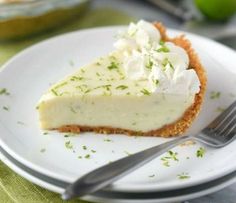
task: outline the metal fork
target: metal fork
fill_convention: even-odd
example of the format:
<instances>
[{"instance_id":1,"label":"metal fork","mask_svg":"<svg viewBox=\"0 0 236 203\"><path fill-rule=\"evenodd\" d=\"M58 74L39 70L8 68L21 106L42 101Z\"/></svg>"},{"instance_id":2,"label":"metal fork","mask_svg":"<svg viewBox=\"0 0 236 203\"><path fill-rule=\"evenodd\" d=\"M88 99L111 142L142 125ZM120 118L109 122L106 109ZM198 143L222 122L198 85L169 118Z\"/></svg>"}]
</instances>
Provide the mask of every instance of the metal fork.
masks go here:
<instances>
[{"instance_id":1,"label":"metal fork","mask_svg":"<svg viewBox=\"0 0 236 203\"><path fill-rule=\"evenodd\" d=\"M196 140L214 148L220 148L225 146L231 142L236 139L236 100L221 114L212 122L198 134L194 136L182 136L177 138L173 140L145 150L134 154L111 163L101 167L87 174L80 178L76 181L68 186L62 196L63 199L66 200L76 197L78 197L93 193L109 185L124 176L138 168L149 162L160 155L174 147L188 140Z\"/></svg>"}]
</instances>

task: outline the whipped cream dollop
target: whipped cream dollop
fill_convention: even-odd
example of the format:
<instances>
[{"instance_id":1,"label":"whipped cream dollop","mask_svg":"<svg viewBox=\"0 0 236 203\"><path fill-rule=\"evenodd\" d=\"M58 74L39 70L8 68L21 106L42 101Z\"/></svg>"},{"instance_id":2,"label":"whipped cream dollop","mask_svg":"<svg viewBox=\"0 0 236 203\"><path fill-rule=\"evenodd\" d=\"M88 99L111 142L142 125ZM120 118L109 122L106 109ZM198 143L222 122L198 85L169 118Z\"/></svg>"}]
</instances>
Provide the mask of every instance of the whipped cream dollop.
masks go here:
<instances>
[{"instance_id":1,"label":"whipped cream dollop","mask_svg":"<svg viewBox=\"0 0 236 203\"><path fill-rule=\"evenodd\" d=\"M148 80L152 92L179 94L195 94L199 92L200 88L200 81L194 69L188 69L189 65L189 59L188 55L184 49L170 42L162 42L159 30L152 24L141 19L137 24L131 23L125 32L120 33L118 40L114 44L114 46L119 53L121 53L123 66L127 77L133 80Z\"/></svg>"}]
</instances>

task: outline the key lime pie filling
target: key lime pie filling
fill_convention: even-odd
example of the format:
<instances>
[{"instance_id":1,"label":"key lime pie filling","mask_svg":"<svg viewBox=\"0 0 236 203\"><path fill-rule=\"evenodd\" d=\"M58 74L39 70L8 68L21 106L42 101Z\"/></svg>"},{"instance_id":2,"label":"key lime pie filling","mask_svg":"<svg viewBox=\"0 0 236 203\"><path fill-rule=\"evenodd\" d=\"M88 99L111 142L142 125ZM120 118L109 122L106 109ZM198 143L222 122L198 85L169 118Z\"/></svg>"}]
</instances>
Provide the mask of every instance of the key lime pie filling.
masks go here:
<instances>
[{"instance_id":1,"label":"key lime pie filling","mask_svg":"<svg viewBox=\"0 0 236 203\"><path fill-rule=\"evenodd\" d=\"M38 105L39 118L42 129L51 130L55 129L65 132L75 132L92 131L102 133L121 133L130 135L161 136L167 137L181 134L187 130L199 112L202 103L206 85L206 78L204 70L191 46L190 42L181 36L172 39L167 37L164 26L160 23L150 23L142 20L136 23L131 23L126 30L118 33L117 38L114 44L114 50L110 53L95 60L91 63L82 67L72 74L68 76L51 87L41 98Z\"/></svg>"}]
</instances>

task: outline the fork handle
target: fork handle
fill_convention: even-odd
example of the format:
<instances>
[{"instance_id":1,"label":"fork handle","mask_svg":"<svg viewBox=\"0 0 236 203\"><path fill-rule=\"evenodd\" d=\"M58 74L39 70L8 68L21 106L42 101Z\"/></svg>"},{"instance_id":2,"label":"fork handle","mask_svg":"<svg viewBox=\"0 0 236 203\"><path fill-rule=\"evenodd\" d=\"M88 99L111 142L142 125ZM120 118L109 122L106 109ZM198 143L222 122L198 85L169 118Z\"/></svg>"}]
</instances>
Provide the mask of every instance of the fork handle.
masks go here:
<instances>
[{"instance_id":1,"label":"fork handle","mask_svg":"<svg viewBox=\"0 0 236 203\"><path fill-rule=\"evenodd\" d=\"M73 183L68 186L62 196L63 199L66 200L76 197L83 196L88 194L93 193L105 187L124 176L138 168L149 162L158 156L164 153L179 144L183 142L192 138L188 136L181 136L171 141L161 144L126 157L105 165L99 168L94 170L83 176Z\"/></svg>"}]
</instances>

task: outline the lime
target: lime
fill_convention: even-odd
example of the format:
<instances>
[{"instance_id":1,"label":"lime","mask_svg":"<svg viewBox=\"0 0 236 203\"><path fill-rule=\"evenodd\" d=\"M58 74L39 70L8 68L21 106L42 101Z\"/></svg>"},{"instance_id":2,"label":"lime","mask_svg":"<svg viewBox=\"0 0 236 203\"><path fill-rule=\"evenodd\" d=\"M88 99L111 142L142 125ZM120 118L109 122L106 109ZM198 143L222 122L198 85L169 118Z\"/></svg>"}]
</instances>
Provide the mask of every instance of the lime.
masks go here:
<instances>
[{"instance_id":1,"label":"lime","mask_svg":"<svg viewBox=\"0 0 236 203\"><path fill-rule=\"evenodd\" d=\"M215 20L225 20L232 16L236 11L236 0L195 0L195 3L196 5L203 14L210 19Z\"/></svg>"}]
</instances>

